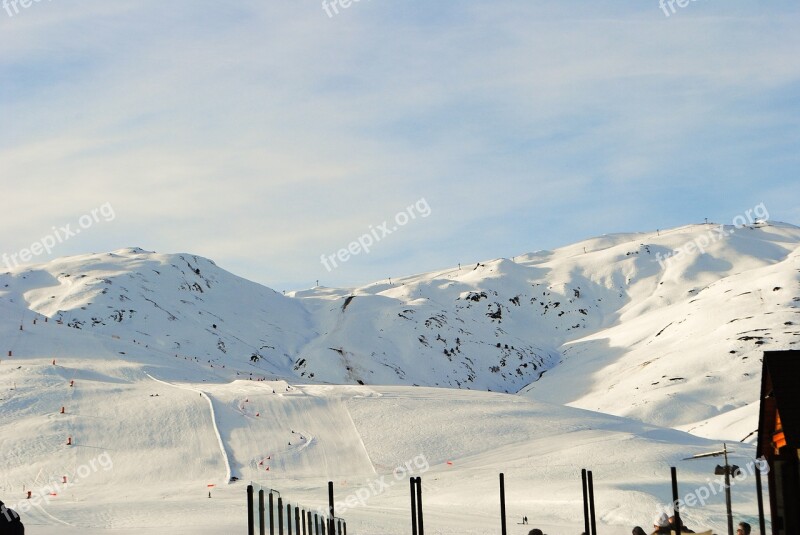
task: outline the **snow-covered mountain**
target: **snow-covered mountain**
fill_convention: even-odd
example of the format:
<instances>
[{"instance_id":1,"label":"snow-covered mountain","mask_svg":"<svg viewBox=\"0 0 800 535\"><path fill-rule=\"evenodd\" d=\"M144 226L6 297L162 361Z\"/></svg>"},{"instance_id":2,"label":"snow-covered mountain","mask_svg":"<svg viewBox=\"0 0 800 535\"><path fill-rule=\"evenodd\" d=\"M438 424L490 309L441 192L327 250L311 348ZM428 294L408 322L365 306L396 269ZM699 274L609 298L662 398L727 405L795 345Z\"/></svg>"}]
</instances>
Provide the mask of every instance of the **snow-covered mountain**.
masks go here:
<instances>
[{"instance_id":1,"label":"snow-covered mountain","mask_svg":"<svg viewBox=\"0 0 800 535\"><path fill-rule=\"evenodd\" d=\"M0 275L0 305L16 307L18 318L47 317L68 326L111 339L137 342L140 352L192 361L227 376L243 375L339 384L381 384L438 386L528 394L539 399L626 416L665 426L681 426L709 436L741 437L753 431L760 356L762 350L792 348L800 337L800 228L785 224L761 222L745 227L694 225L664 231L604 236L557 249L400 278L351 289L316 288L284 295L221 270L210 260L186 254L166 255L135 249L66 258ZM668 256L692 243L704 245L703 250Z\"/></svg>"},{"instance_id":2,"label":"snow-covered mountain","mask_svg":"<svg viewBox=\"0 0 800 535\"><path fill-rule=\"evenodd\" d=\"M209 260L187 254L158 254L135 249L65 258L0 274L0 491L4 500L86 466L103 450L114 458L114 471L93 471L91 480L48 508L36 508L26 517L47 533L96 533L91 529L148 527L169 534L195 520L188 532L221 533L241 525L241 487L227 484L231 475L273 485L313 503L321 481L334 478L344 493L357 492L365 482L423 454L432 467L426 485L433 520L453 528L436 533L487 533L494 524L491 492L475 502L476 489L492 487L498 470L510 470L509 488L519 514L538 510L555 531L578 528L576 473L579 463L597 470L600 519L606 525L646 524L654 504L669 501L668 466L716 444L701 437L739 440L755 429L761 351L794 348L800 339L800 227L764 222L739 228L695 225L657 232L604 236L565 247L345 289L315 288L284 295L226 272ZM400 486L352 512L363 533L403 533L405 493ZM696 525L719 526L724 515L718 495L707 508L686 512ZM710 467L691 463L680 467L685 484L704 485ZM213 514L193 502L209 483L219 486ZM734 499L751 512L753 491L740 489ZM454 520L449 511L454 502L472 513ZM751 445L737 446L744 459L753 454ZM77 448L65 447L65 437L74 438Z\"/></svg>"}]
</instances>

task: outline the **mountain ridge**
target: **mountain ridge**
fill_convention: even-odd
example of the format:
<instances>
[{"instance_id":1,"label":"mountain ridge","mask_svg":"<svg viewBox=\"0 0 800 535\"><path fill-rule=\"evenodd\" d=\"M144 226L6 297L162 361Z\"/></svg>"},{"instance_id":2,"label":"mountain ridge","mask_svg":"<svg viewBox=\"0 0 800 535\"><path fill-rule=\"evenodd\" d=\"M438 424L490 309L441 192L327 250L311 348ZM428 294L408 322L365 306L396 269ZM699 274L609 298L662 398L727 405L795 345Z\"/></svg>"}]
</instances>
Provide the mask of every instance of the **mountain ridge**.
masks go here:
<instances>
[{"instance_id":1,"label":"mountain ridge","mask_svg":"<svg viewBox=\"0 0 800 535\"><path fill-rule=\"evenodd\" d=\"M634 418L659 425L696 430L708 436L732 436L753 425L755 396L760 351L791 348L798 342L800 228L789 224L761 221L745 226L692 225L646 233L625 233L601 236L549 251L539 251L375 283L356 288L316 288L283 294L220 269L213 261L191 254L160 254L136 248L62 258L0 274L0 306L17 308L17 314L41 315L71 327L117 340L134 340L141 352L188 360L224 378L247 376L314 383L437 386L518 393L544 400ZM733 410L747 414L742 423L719 425L712 423ZM702 252L686 253L689 244L703 245ZM710 348L711 356L702 356L701 348Z\"/></svg>"}]
</instances>

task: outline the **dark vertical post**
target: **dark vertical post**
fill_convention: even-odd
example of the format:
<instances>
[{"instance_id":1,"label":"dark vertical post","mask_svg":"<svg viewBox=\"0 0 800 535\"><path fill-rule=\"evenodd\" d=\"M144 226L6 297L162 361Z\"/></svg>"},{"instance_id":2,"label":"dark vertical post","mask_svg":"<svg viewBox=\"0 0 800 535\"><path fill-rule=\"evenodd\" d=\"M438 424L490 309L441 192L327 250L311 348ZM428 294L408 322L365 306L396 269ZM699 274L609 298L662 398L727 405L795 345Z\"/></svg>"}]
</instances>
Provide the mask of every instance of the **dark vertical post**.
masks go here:
<instances>
[{"instance_id":1,"label":"dark vertical post","mask_svg":"<svg viewBox=\"0 0 800 535\"><path fill-rule=\"evenodd\" d=\"M268 501L269 503L269 513L270 535L275 535L274 516L274 497L272 492L270 492Z\"/></svg>"},{"instance_id":2,"label":"dark vertical post","mask_svg":"<svg viewBox=\"0 0 800 535\"><path fill-rule=\"evenodd\" d=\"M264 490L260 488L259 493L259 535L265 535L265 530L266 526L265 519L265 509Z\"/></svg>"},{"instance_id":3,"label":"dark vertical post","mask_svg":"<svg viewBox=\"0 0 800 535\"><path fill-rule=\"evenodd\" d=\"M326 531L326 527L327 519L326 520L323 516L320 520L321 534L321 535L325 535Z\"/></svg>"},{"instance_id":4,"label":"dark vertical post","mask_svg":"<svg viewBox=\"0 0 800 535\"><path fill-rule=\"evenodd\" d=\"M337 523L338 525L337 535L342 535L342 522L340 518Z\"/></svg>"},{"instance_id":5,"label":"dark vertical post","mask_svg":"<svg viewBox=\"0 0 800 535\"><path fill-rule=\"evenodd\" d=\"M283 504L282 497L279 496L278 501L277 507L278 517L278 527L279 535L283 535L284 531L283 530Z\"/></svg>"},{"instance_id":6,"label":"dark vertical post","mask_svg":"<svg viewBox=\"0 0 800 535\"><path fill-rule=\"evenodd\" d=\"M582 483L583 499L584 519L584 523L585 527L584 532L587 535L591 535L590 527L589 508L588 493L587 470L582 468Z\"/></svg>"},{"instance_id":7,"label":"dark vertical post","mask_svg":"<svg viewBox=\"0 0 800 535\"><path fill-rule=\"evenodd\" d=\"M306 512L304 508L302 511L302 535L307 535L306 525Z\"/></svg>"},{"instance_id":8,"label":"dark vertical post","mask_svg":"<svg viewBox=\"0 0 800 535\"><path fill-rule=\"evenodd\" d=\"M253 499L254 489L252 485L247 485L247 497L248 519L248 535L255 535L254 516L254 506Z\"/></svg>"},{"instance_id":9,"label":"dark vertical post","mask_svg":"<svg viewBox=\"0 0 800 535\"><path fill-rule=\"evenodd\" d=\"M300 510L298 506L295 506L295 535L300 535Z\"/></svg>"},{"instance_id":10,"label":"dark vertical post","mask_svg":"<svg viewBox=\"0 0 800 535\"><path fill-rule=\"evenodd\" d=\"M500 489L500 501L501 523L501 531L502 535L507 535L505 504L504 474L500 473L499 477Z\"/></svg>"},{"instance_id":11,"label":"dark vertical post","mask_svg":"<svg viewBox=\"0 0 800 535\"><path fill-rule=\"evenodd\" d=\"M314 516L314 520L315 534L313 535L320 535L319 528L319 521L318 516L315 512Z\"/></svg>"},{"instance_id":12,"label":"dark vertical post","mask_svg":"<svg viewBox=\"0 0 800 535\"><path fill-rule=\"evenodd\" d=\"M334 486L332 481L329 481L328 485L329 503L329 535L335 535L335 521L334 498Z\"/></svg>"},{"instance_id":13,"label":"dark vertical post","mask_svg":"<svg viewBox=\"0 0 800 535\"><path fill-rule=\"evenodd\" d=\"M411 507L412 529L412 535L417 535L417 531L418 525L416 515L416 478L411 476L410 481L410 491Z\"/></svg>"},{"instance_id":14,"label":"dark vertical post","mask_svg":"<svg viewBox=\"0 0 800 535\"><path fill-rule=\"evenodd\" d=\"M422 494L422 481L420 476L416 477L417 483L417 489L416 487L417 494L418 520L419 526L418 535L424 535L423 509Z\"/></svg>"},{"instance_id":15,"label":"dark vertical post","mask_svg":"<svg viewBox=\"0 0 800 535\"><path fill-rule=\"evenodd\" d=\"M734 535L735 532L733 526L732 508L731 503L730 476L730 472L731 468L728 461L727 448L727 444L723 442L723 447L725 464L724 468L726 508L727 508L727 513L728 535Z\"/></svg>"},{"instance_id":16,"label":"dark vertical post","mask_svg":"<svg viewBox=\"0 0 800 535\"><path fill-rule=\"evenodd\" d=\"M346 521L343 521L343 535L347 535Z\"/></svg>"},{"instance_id":17,"label":"dark vertical post","mask_svg":"<svg viewBox=\"0 0 800 535\"><path fill-rule=\"evenodd\" d=\"M286 508L287 530L287 535L292 535L292 512L291 505L287 502Z\"/></svg>"},{"instance_id":18,"label":"dark vertical post","mask_svg":"<svg viewBox=\"0 0 800 535\"><path fill-rule=\"evenodd\" d=\"M308 510L307 514L308 518L307 520L308 534L306 535L315 535L313 531L312 512Z\"/></svg>"},{"instance_id":19,"label":"dark vertical post","mask_svg":"<svg viewBox=\"0 0 800 535\"><path fill-rule=\"evenodd\" d=\"M758 506L760 531L761 535L767 535L766 532L764 511L763 502L763 495L761 473L760 467L757 464L755 472ZM763 461L766 463L766 460Z\"/></svg>"},{"instance_id":20,"label":"dark vertical post","mask_svg":"<svg viewBox=\"0 0 800 535\"><path fill-rule=\"evenodd\" d=\"M590 519L591 535L597 535L596 523L595 510L594 498L593 483L593 478L592 471L588 471L587 474L588 491L589 495L590 515Z\"/></svg>"},{"instance_id":21,"label":"dark vertical post","mask_svg":"<svg viewBox=\"0 0 800 535\"><path fill-rule=\"evenodd\" d=\"M678 488L676 467L671 467L672 490L675 524L676 527L675 531L680 534L682 530L682 524L680 514L680 504L678 494Z\"/></svg>"}]
</instances>

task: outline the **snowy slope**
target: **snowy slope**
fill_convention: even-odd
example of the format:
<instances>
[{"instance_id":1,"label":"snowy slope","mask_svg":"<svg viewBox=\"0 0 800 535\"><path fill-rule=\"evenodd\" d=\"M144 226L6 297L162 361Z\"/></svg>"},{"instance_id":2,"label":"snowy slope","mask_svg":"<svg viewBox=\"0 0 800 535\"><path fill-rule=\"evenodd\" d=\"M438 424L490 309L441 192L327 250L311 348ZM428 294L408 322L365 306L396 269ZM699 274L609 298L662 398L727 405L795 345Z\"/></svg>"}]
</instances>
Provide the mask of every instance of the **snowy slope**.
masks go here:
<instances>
[{"instance_id":1,"label":"snowy slope","mask_svg":"<svg viewBox=\"0 0 800 535\"><path fill-rule=\"evenodd\" d=\"M740 439L755 429L754 408L743 412L742 424L713 420L756 400L760 357L762 350L790 348L798 343L800 228L785 224L764 222L744 227L693 225L659 232L603 236L555 250L490 261L348 289L314 288L285 296L219 269L212 261L189 255L162 255L134 249L64 259L0 275L0 302L20 307L19 319L40 315L120 341L134 341L145 353L188 360L227 378L248 376L340 384L384 384L438 386L507 392L522 391L538 399L632 417L651 423L694 430L702 435ZM691 243L705 244L703 253L696 251L663 261L664 256Z\"/></svg>"},{"instance_id":2,"label":"snowy slope","mask_svg":"<svg viewBox=\"0 0 800 535\"><path fill-rule=\"evenodd\" d=\"M17 386L12 390L4 381L0 417L0 448L3 452L0 492L7 503L18 510L26 490L56 490L47 503L22 512L31 534L157 533L239 533L245 531L244 488L249 479L280 491L285 498L312 508L324 505L326 481L333 480L350 533L391 535L408 532L407 475L423 476L428 532L446 534L496 532L498 524L497 478L500 471L506 473L509 533L527 533L515 520L525 515L554 534L580 531L580 467L594 470L599 521L607 530L647 523L658 504L669 502L669 465L679 466L683 492L705 485L714 462L683 462L682 457L715 448L718 444L677 431L663 429L620 418L529 400L519 396L461 390L400 387L293 385L278 381L211 381L173 383L157 377L152 366L131 364L100 352L91 358L61 354L55 364L47 357L13 357L2 362L4 377L12 373ZM693 526L721 527L725 517L720 494L705 507L687 511L686 518ZM734 494L738 514L751 516L755 513L753 486L744 483ZM70 342L84 356L95 350L85 334L75 332ZM346 497L369 491L362 504L343 511ZM746 445L737 451L743 466L754 452ZM228 485L229 473L244 479ZM60 485L64 474L72 484ZM44 340L53 331L37 333Z\"/></svg>"},{"instance_id":3,"label":"snowy slope","mask_svg":"<svg viewBox=\"0 0 800 535\"><path fill-rule=\"evenodd\" d=\"M760 386L760 358L763 350L794 349L800 341L800 251L798 227L775 224L743 229L710 246L707 252L675 259L653 275L631 270L625 292L629 300L618 312L619 319L610 327L566 343L561 347L562 361L546 378L525 390L539 399L634 417L657 425L680 426L698 434L740 440L757 428L757 399ZM693 226L665 235L667 248L677 248L701 235Z\"/></svg>"},{"instance_id":4,"label":"snowy slope","mask_svg":"<svg viewBox=\"0 0 800 535\"><path fill-rule=\"evenodd\" d=\"M0 298L77 329L89 329L103 336L135 341L140 345L165 354L190 354L198 361L221 364L228 355L236 362L250 362L254 355L261 370L290 374L293 353L313 334L307 313L301 304L274 291L221 270L212 261L191 255L161 255L134 248L107 253L70 257L0 276Z\"/></svg>"},{"instance_id":5,"label":"snowy slope","mask_svg":"<svg viewBox=\"0 0 800 535\"><path fill-rule=\"evenodd\" d=\"M797 345L799 228L780 224L745 227L708 246L706 253L677 257L662 267L653 257L704 236L710 226L698 225L658 233L605 236L560 249L398 279L354 289L317 288L285 296L221 270L210 261L189 255L162 255L134 249L64 259L0 275L0 497L13 507L24 494L69 479L46 504L23 513L31 533L224 533L243 532L243 486L251 479L311 506L323 505L325 483L332 479L342 500L381 478L393 484L346 513L352 533L387 534L407 532L407 478L394 481L393 468L425 459L426 525L432 533L487 533L498 531L497 473L506 472L510 533L526 533L514 520L525 514L552 534L580 532L580 467L594 469L602 533L648 525L657 503L669 502L669 466L678 466L683 493L707 484L716 460L683 462L683 456L719 448L719 438L741 439L755 428L760 351ZM721 528L724 522L722 497L686 512L690 526ZM752 518L756 508L751 480L735 488L736 517ZM736 444L736 462L744 466L754 453L752 445Z\"/></svg>"}]
</instances>

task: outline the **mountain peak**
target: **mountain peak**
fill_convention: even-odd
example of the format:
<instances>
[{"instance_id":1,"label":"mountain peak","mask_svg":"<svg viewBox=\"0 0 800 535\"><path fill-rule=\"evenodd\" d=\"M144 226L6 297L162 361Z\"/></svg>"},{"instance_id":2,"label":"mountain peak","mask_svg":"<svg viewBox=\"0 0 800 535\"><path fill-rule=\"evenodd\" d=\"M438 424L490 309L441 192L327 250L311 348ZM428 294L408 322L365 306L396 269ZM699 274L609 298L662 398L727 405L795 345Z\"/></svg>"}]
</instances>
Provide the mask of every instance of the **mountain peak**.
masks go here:
<instances>
[{"instance_id":1,"label":"mountain peak","mask_svg":"<svg viewBox=\"0 0 800 535\"><path fill-rule=\"evenodd\" d=\"M741 227L698 224L652 232L605 235L563 247L398 278L351 289L318 287L284 295L220 269L213 261L191 254L160 254L134 246L107 253L63 258L0 275L0 306L51 318L91 337L122 342L136 340L152 358L185 357L216 377L256 373L264 377L314 382L443 386L514 393L522 389L538 398L674 426L714 427L708 421L755 400L760 351L794 347L797 342L799 228L788 224L763 222ZM703 399L690 410L677 412L667 407L677 399Z\"/></svg>"}]
</instances>

